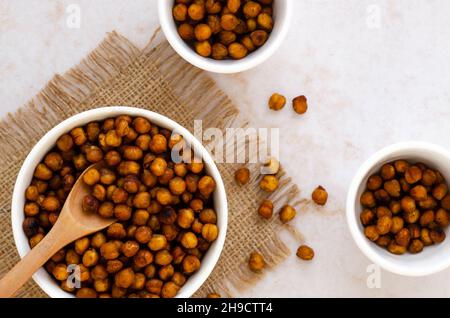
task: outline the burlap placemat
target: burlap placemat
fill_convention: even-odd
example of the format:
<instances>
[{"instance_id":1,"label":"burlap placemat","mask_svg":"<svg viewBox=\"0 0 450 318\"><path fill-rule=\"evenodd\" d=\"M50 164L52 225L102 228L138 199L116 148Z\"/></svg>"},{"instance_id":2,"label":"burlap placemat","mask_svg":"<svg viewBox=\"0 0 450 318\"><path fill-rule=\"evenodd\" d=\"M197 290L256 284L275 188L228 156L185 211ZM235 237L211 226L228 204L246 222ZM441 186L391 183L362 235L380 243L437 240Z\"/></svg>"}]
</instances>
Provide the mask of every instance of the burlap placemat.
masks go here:
<instances>
[{"instance_id":1,"label":"burlap placemat","mask_svg":"<svg viewBox=\"0 0 450 318\"><path fill-rule=\"evenodd\" d=\"M123 105L141 107L166 115L192 131L194 119L203 119L203 128L216 127L223 129L227 127L244 127L246 123L230 100L205 73L188 64L177 55L166 42L155 47L149 46L141 51L125 38L113 32L79 65L62 76L56 75L41 92L26 105L0 122L0 277L19 260L12 236L10 216L10 205L14 182L23 161L35 143L51 128L66 118L83 111L102 106ZM233 296L232 289L243 289L262 277L249 271L246 264L251 251L259 251L264 255L269 267L279 264L290 252L277 235L282 227L276 216L272 221L261 220L256 213L258 205L267 195L259 190L258 183L260 177L256 166L251 166L252 178L249 186L239 187L234 183L234 172L237 166L232 164L217 164L225 183L229 203L229 224L226 243L219 262L212 274L195 296L203 297L210 292L218 292L225 296ZM281 171L281 188L271 196L278 207L290 200L294 202L299 191ZM19 293L18 297L45 297L44 292L31 280Z\"/></svg>"}]
</instances>

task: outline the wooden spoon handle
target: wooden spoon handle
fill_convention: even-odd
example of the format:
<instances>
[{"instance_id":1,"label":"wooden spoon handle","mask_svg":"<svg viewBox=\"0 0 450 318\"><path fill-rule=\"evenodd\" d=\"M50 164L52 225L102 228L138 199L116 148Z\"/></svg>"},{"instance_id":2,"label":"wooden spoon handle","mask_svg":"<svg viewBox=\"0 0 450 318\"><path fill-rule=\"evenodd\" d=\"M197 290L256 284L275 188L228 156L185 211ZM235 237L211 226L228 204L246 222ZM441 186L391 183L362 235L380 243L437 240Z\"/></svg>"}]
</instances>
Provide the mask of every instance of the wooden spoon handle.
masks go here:
<instances>
[{"instance_id":1,"label":"wooden spoon handle","mask_svg":"<svg viewBox=\"0 0 450 318\"><path fill-rule=\"evenodd\" d=\"M62 248L65 244L55 239L54 231L50 231L38 245L36 246L0 280L0 298L8 298L13 296L30 278L37 270L41 267L58 251Z\"/></svg>"}]
</instances>

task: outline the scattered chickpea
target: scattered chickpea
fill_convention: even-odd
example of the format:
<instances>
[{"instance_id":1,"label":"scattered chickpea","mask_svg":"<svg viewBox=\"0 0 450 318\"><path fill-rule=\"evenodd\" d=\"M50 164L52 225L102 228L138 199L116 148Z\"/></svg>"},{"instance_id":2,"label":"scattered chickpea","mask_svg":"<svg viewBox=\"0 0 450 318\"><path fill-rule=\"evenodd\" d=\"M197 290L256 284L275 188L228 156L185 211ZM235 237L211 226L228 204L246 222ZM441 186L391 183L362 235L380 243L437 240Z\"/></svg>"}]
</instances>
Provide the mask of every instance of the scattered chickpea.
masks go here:
<instances>
[{"instance_id":1,"label":"scattered chickpea","mask_svg":"<svg viewBox=\"0 0 450 318\"><path fill-rule=\"evenodd\" d=\"M280 220L283 223L287 223L294 219L296 215L296 211L295 208L289 205L286 205L282 207L279 214Z\"/></svg>"},{"instance_id":2,"label":"scattered chickpea","mask_svg":"<svg viewBox=\"0 0 450 318\"><path fill-rule=\"evenodd\" d=\"M268 192L273 192L278 189L279 181L277 177L273 175L264 175L260 182L260 187L263 191Z\"/></svg>"},{"instance_id":3,"label":"scattered chickpea","mask_svg":"<svg viewBox=\"0 0 450 318\"><path fill-rule=\"evenodd\" d=\"M313 191L312 196L312 200L317 204L322 206L326 204L328 198L328 194L326 190L321 186L319 186Z\"/></svg>"},{"instance_id":4,"label":"scattered chickpea","mask_svg":"<svg viewBox=\"0 0 450 318\"><path fill-rule=\"evenodd\" d=\"M303 260L308 261L312 260L314 257L314 253L313 249L308 246L304 245L302 245L297 249L296 256Z\"/></svg>"},{"instance_id":5,"label":"scattered chickpea","mask_svg":"<svg viewBox=\"0 0 450 318\"><path fill-rule=\"evenodd\" d=\"M308 108L307 98L306 97L302 95L303 96L299 96L293 99L292 103L294 111L298 114L304 114L307 112Z\"/></svg>"},{"instance_id":6,"label":"scattered chickpea","mask_svg":"<svg viewBox=\"0 0 450 318\"><path fill-rule=\"evenodd\" d=\"M235 171L235 178L236 182L240 185L244 185L248 183L250 178L250 172L248 168L241 168Z\"/></svg>"},{"instance_id":7,"label":"scattered chickpea","mask_svg":"<svg viewBox=\"0 0 450 318\"><path fill-rule=\"evenodd\" d=\"M285 107L286 102L286 98L283 96L277 93L274 93L270 98L268 104L269 104L269 108L276 111L280 110Z\"/></svg>"},{"instance_id":8,"label":"scattered chickpea","mask_svg":"<svg viewBox=\"0 0 450 318\"><path fill-rule=\"evenodd\" d=\"M257 252L254 252L250 254L250 259L249 257L248 265L251 271L256 272L260 272L264 269L266 264L262 254L261 254Z\"/></svg>"}]
</instances>

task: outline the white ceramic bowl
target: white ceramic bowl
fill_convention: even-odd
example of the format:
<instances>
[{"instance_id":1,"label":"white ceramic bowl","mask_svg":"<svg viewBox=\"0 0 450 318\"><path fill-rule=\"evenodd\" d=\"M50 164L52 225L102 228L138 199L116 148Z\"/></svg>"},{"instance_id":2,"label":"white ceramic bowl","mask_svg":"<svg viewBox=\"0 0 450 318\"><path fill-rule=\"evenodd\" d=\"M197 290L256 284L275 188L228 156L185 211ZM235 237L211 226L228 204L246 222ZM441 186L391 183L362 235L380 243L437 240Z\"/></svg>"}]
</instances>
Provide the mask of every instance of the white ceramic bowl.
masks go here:
<instances>
[{"instance_id":1,"label":"white ceramic bowl","mask_svg":"<svg viewBox=\"0 0 450 318\"><path fill-rule=\"evenodd\" d=\"M199 55L179 36L173 16L172 17L173 0L159 0L158 6L159 16L159 20L163 31L167 39L175 51L188 62L204 70L216 73L238 73L253 68L267 60L279 47L287 34L291 22L292 6L292 0L275 0L273 9L274 15L274 27L267 41L263 46L251 53L246 57L240 60L224 60L220 61L210 58L206 58Z\"/></svg>"},{"instance_id":2,"label":"white ceramic bowl","mask_svg":"<svg viewBox=\"0 0 450 318\"><path fill-rule=\"evenodd\" d=\"M25 201L24 194L27 187L31 182L34 170L37 165L49 150L53 147L60 136L76 127L85 125L89 122L125 114L133 116L141 116L162 127L180 133L192 148L202 154L206 170L216 181L217 187L214 196L214 203L218 219L219 235L217 240L213 243L203 259L201 269L189 279L180 291L177 297L182 298L189 297L198 290L211 273L220 256L225 241L228 212L226 195L224 185L220 174L211 156L198 140L186 129L167 117L147 110L129 107L105 107L91 110L81 113L67 119L49 131L34 147L25 160L16 180L12 201L12 225L15 243L21 258L30 251L28 240L22 229L24 217L23 209ZM63 298L74 297L73 295L62 290L42 267L33 277L36 282L51 298Z\"/></svg>"},{"instance_id":3,"label":"white ceramic bowl","mask_svg":"<svg viewBox=\"0 0 450 318\"><path fill-rule=\"evenodd\" d=\"M363 253L373 262L379 265L386 270L400 275L411 276L423 276L432 274L443 270L450 266L450 228L445 229L447 239L440 244L427 247L419 254L414 254L406 253L403 255L394 255L370 241L365 236L363 232L363 227L359 218L362 208L359 200L360 196L365 189L367 180L372 174L377 172L383 164L394 161L398 159L406 159L413 162L422 162L435 169L439 170L448 182L450 179L450 152L442 147L423 142L406 142L392 145L376 153L365 162L358 171L351 183L347 198L347 220L350 231L356 243Z\"/></svg>"}]
</instances>

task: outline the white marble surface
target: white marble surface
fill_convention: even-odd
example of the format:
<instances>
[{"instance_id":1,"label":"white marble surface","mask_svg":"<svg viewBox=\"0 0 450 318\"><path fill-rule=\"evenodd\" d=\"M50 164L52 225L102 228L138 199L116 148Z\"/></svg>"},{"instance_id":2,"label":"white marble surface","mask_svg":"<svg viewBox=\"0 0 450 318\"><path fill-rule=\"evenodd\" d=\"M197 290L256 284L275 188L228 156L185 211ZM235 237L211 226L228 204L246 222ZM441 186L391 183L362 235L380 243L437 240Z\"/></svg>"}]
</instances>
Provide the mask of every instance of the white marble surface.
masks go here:
<instances>
[{"instance_id":1,"label":"white marble surface","mask_svg":"<svg viewBox=\"0 0 450 318\"><path fill-rule=\"evenodd\" d=\"M346 190L355 171L370 154L382 147L403 140L425 140L449 147L450 96L448 92L450 85L450 20L450 1L440 0L295 0L295 16L289 35L278 53L256 69L237 75L214 75L220 86L234 99L241 109L259 127L281 127L282 140L281 153L285 168L301 187L306 197L319 182L329 190L331 197L327 209L302 213L295 221L295 225L306 237L308 243L316 250L316 257L312 263L301 262L293 255L279 267L267 273L264 280L238 296L296 296L393 297L450 296L450 270L425 278L406 278L385 272L381 272L381 288L368 289L366 268L370 263L352 241L345 222L344 209ZM144 46L157 25L156 0L53 0L0 0L0 117L16 109L39 91L54 74L64 72L86 55L110 31L115 29L140 47ZM275 114L266 109L266 99L274 90L291 97L302 93L309 98L310 110L306 116L299 118L288 108ZM78 3L82 10L82 27L77 30L66 28L66 5ZM299 244L285 234L293 252ZM379 24L374 26L371 14L379 14Z\"/></svg>"}]
</instances>

